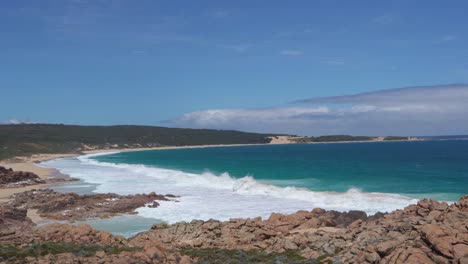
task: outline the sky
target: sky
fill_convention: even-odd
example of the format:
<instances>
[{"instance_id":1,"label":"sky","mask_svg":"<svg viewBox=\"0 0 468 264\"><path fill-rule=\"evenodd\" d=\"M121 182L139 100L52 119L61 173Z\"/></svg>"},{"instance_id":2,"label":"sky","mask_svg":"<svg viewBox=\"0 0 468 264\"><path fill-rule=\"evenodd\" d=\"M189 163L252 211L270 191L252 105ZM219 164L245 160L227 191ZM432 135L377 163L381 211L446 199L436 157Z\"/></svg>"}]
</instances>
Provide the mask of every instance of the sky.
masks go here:
<instances>
[{"instance_id":1,"label":"sky","mask_svg":"<svg viewBox=\"0 0 468 264\"><path fill-rule=\"evenodd\" d=\"M464 1L322 1L240 1L66 0L17 0L0 2L0 123L31 122L100 125L131 124L224 129L305 135L343 134L366 135L419 135L468 134L468 47L468 2Z\"/></svg>"}]
</instances>

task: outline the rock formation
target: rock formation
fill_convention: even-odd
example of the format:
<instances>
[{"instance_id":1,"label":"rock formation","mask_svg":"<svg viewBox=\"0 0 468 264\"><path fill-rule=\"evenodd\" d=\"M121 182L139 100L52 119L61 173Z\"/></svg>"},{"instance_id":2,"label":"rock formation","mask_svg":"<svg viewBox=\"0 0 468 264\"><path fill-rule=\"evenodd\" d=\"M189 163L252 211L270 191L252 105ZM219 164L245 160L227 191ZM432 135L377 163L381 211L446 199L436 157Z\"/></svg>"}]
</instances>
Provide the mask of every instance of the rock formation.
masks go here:
<instances>
[{"instance_id":1,"label":"rock formation","mask_svg":"<svg viewBox=\"0 0 468 264\"><path fill-rule=\"evenodd\" d=\"M301 256L304 261L285 261L263 262L257 258L257 263L447 263L468 264L468 196L462 197L458 202L451 205L441 202L422 200L416 204L387 214L378 214L368 217L364 212L352 211L345 213L316 209L285 215L273 213L268 219L234 219L222 222L217 220L184 222L171 225L154 225L152 229L128 239L102 231L97 231L86 225L54 224L34 229L34 225L26 216L26 211L17 206L36 208L46 214L58 212L66 208L82 207L83 200L88 204L110 198L129 199L124 196L104 195L100 199L66 194L59 194L49 191L36 191L15 197L15 203L0 206L1 217L0 226L0 245L12 244L21 249L49 243L59 246L93 248L88 255L68 249L70 252L49 253L32 258L15 259L2 257L10 262L53 263L196 263L200 257L185 254L189 252L204 252L205 255L216 254L217 263L227 263L230 255L223 254L229 250L238 251L242 255L266 252L272 254L288 254L292 252ZM130 209L139 202L128 202L133 206L122 206ZM32 196L37 194L37 201L29 201ZM145 195L141 195L137 200L146 201ZM208 261L201 259L203 263L214 263ZM151 199L155 198L154 194L150 194Z\"/></svg>"},{"instance_id":2,"label":"rock formation","mask_svg":"<svg viewBox=\"0 0 468 264\"><path fill-rule=\"evenodd\" d=\"M21 193L15 194L12 201L9 202L9 205L23 208L36 209L41 217L60 220L82 220L92 218L104 218L113 216L117 214L126 213L134 213L135 209L146 206L147 203L149 207L156 207L160 204L154 201L167 201L169 196L172 199L173 195L163 196L165 195L158 195L153 192L149 194L144 194L128 195L124 196L111 193L105 194L81 195L74 193L60 193L47 189L41 189L39 190L33 190Z\"/></svg>"},{"instance_id":3,"label":"rock formation","mask_svg":"<svg viewBox=\"0 0 468 264\"><path fill-rule=\"evenodd\" d=\"M206 221L193 221L189 223L179 223L172 225L156 225L149 231L141 233L132 239L131 243L141 246L156 241L163 244L166 248L182 248L189 247L200 248L255 249L271 252L298 251L303 257L336 263L468 263L468 195L453 205L424 199L418 203L385 215L381 214L369 218L362 212L341 213L319 209L308 211L301 211L290 215L272 214L266 221L260 218L248 219L235 219L225 222L212 220Z\"/></svg>"},{"instance_id":4,"label":"rock formation","mask_svg":"<svg viewBox=\"0 0 468 264\"><path fill-rule=\"evenodd\" d=\"M10 168L11 169L7 169L4 167L0 166L0 187L4 188L19 187L20 187L33 184L45 183L45 180L42 179L37 175L33 173L29 172L18 171L14 171Z\"/></svg>"}]
</instances>

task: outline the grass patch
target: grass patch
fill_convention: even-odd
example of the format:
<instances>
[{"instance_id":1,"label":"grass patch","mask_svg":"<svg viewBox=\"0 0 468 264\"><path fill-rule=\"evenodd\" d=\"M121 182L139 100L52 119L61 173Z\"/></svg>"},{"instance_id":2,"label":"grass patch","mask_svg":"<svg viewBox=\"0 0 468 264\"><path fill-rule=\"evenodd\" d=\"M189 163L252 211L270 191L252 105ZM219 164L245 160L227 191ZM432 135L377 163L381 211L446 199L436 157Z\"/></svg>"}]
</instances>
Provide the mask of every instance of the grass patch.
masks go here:
<instances>
[{"instance_id":1,"label":"grass patch","mask_svg":"<svg viewBox=\"0 0 468 264\"><path fill-rule=\"evenodd\" d=\"M64 243L46 242L44 243L37 243L31 244L21 248L11 245L0 245L0 260L7 260L22 259L28 257L36 257L44 256L50 254L71 253L76 256L87 257L94 256L97 251L103 251L107 254L117 254L124 251L136 251L140 250L139 248L125 247L109 246L105 246L93 244L84 244L82 245L78 244Z\"/></svg>"},{"instance_id":2,"label":"grass patch","mask_svg":"<svg viewBox=\"0 0 468 264\"><path fill-rule=\"evenodd\" d=\"M180 254L198 258L198 263L203 264L215 264L219 263L226 264L230 264L261 263L281 264L284 263L292 264L321 263L313 259L307 259L301 256L295 251L288 251L281 253L268 253L258 250L232 250L212 248L210 249L205 249L185 248L180 251Z\"/></svg>"}]
</instances>

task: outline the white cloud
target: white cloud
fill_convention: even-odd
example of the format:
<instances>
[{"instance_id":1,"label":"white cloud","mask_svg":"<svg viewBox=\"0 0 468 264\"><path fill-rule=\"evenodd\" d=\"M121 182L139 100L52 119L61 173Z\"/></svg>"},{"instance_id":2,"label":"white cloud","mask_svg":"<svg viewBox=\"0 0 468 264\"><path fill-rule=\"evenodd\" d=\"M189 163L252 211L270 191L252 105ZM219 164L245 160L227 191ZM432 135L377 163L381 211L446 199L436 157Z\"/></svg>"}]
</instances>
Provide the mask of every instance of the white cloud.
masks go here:
<instances>
[{"instance_id":1,"label":"white cloud","mask_svg":"<svg viewBox=\"0 0 468 264\"><path fill-rule=\"evenodd\" d=\"M28 119L24 120L13 118L10 119L4 122L0 122L0 123L7 124L31 124L35 123Z\"/></svg>"},{"instance_id":2,"label":"white cloud","mask_svg":"<svg viewBox=\"0 0 468 264\"><path fill-rule=\"evenodd\" d=\"M468 134L468 85L445 85L392 89L344 96L313 98L300 100L294 103L308 104L300 107L287 107L256 109L214 109L187 113L180 117L169 121L171 125L183 127L229 129L262 132L299 134L306 135L341 134L370 135L424 135L447 134Z\"/></svg>"},{"instance_id":3,"label":"white cloud","mask_svg":"<svg viewBox=\"0 0 468 264\"><path fill-rule=\"evenodd\" d=\"M200 127L208 126L206 127L215 126L220 124L227 125L231 125L233 121L238 122L248 122L252 121L252 118L258 121L279 122L304 115L319 115L328 113L329 109L326 107L305 108L297 107L288 107L286 108L276 108L254 109L213 109L209 110L192 112L185 114L176 120L172 120L172 122L179 123L188 123Z\"/></svg>"},{"instance_id":4,"label":"white cloud","mask_svg":"<svg viewBox=\"0 0 468 264\"><path fill-rule=\"evenodd\" d=\"M303 52L299 50L283 50L279 53L282 55L289 56L299 56L303 55Z\"/></svg>"},{"instance_id":5,"label":"white cloud","mask_svg":"<svg viewBox=\"0 0 468 264\"><path fill-rule=\"evenodd\" d=\"M22 122L16 119L11 119L6 122L8 124L21 124Z\"/></svg>"}]
</instances>

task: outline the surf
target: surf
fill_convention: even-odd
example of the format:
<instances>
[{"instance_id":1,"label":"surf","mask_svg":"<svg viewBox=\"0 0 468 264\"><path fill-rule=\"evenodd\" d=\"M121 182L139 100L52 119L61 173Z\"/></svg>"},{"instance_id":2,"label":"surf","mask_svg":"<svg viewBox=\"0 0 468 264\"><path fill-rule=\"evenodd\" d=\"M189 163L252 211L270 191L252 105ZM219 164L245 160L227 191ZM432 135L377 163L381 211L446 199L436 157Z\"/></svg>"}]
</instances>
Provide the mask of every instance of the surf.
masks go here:
<instances>
[{"instance_id":1,"label":"surf","mask_svg":"<svg viewBox=\"0 0 468 264\"><path fill-rule=\"evenodd\" d=\"M158 219L168 223L172 223L197 219L204 220L212 219L223 220L240 217L255 217L260 216L266 219L272 212L283 213L291 213L301 210L311 210L318 207L329 210L345 211L354 210L361 210L373 215L377 212L386 212L402 208L418 200L400 194L369 192L364 192L356 188L352 188L345 192L322 192L291 186L279 186L260 181L249 175L239 178L233 177L227 173L216 174L208 172L198 174L138 164L133 164L102 162L92 158L98 156L94 154L71 158L55 160L42 163L43 166L56 168L62 173L78 178L88 183L97 185L93 192L103 193L110 192L122 194L148 193L154 191L160 194L172 194L181 196L173 201L161 202L158 208L143 207L136 210L141 216Z\"/></svg>"}]
</instances>

